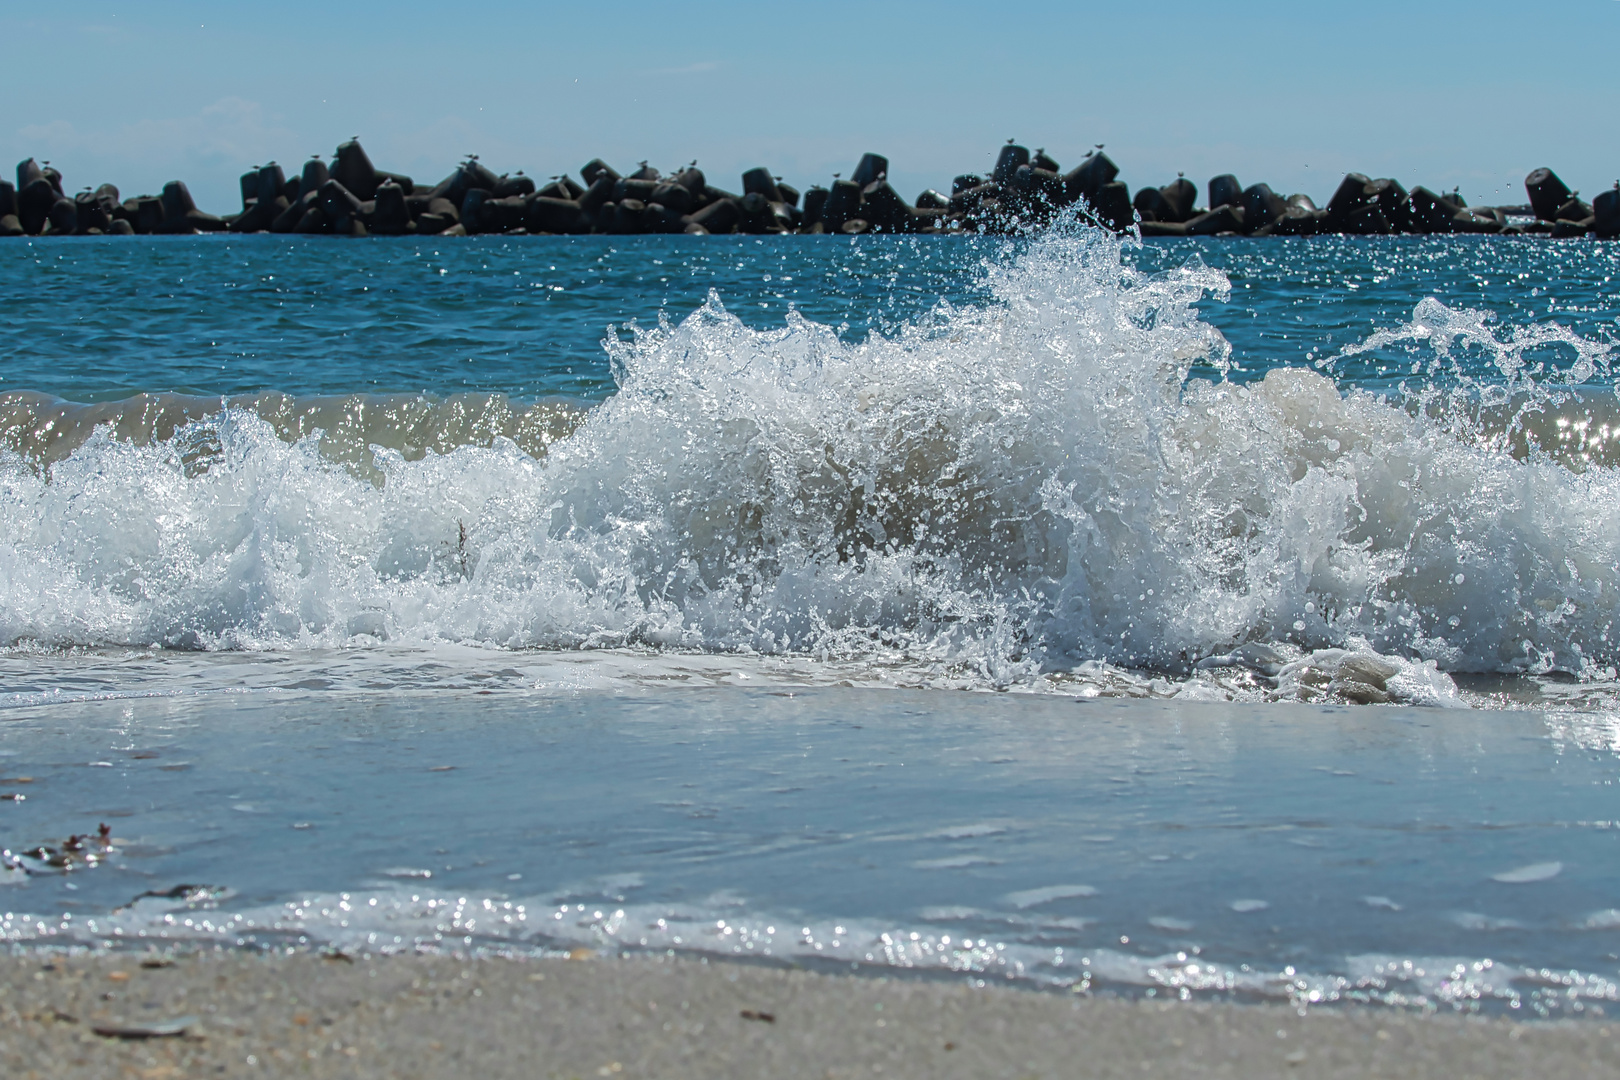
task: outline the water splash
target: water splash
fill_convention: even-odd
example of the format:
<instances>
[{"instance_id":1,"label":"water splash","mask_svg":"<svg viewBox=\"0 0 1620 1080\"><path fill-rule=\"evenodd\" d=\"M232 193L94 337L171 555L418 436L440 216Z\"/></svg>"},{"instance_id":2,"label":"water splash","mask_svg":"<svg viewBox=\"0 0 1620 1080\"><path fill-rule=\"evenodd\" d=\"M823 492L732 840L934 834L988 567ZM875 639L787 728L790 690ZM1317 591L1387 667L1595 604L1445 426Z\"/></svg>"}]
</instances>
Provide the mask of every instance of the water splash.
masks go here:
<instances>
[{"instance_id":1,"label":"water splash","mask_svg":"<svg viewBox=\"0 0 1620 1080\"><path fill-rule=\"evenodd\" d=\"M1294 651L1349 650L1295 670L1293 686L1412 701L1446 696L1444 671L1572 671L1599 676L1615 663L1620 490L1609 467L1571 468L1478 436L1446 402L1417 410L1304 369L1277 370L1250 387L1188 378L1195 362L1222 366L1230 350L1194 305L1227 289L1225 278L1197 263L1152 276L1127 266L1118 240L1094 230L1056 230L986 267L989 303L952 307L854 344L794 312L779 329L750 330L714 295L693 315L608 340L619 391L538 455L504 434L412 450L378 439L361 469L322 452L322 434L279 428L254 409L232 407L143 445L105 426L48 468L14 451L0 466L0 641L222 648L307 648L391 640L566 648L630 645L795 655L948 671L985 685L1009 685L1098 663L1181 674L1250 642ZM1547 381L1523 357L1549 342L1576 349L1570 381L1607 371L1607 348L1541 327L1506 342L1504 377L1514 394ZM1368 341L1482 342L1489 329L1426 299L1412 324Z\"/></svg>"}]
</instances>

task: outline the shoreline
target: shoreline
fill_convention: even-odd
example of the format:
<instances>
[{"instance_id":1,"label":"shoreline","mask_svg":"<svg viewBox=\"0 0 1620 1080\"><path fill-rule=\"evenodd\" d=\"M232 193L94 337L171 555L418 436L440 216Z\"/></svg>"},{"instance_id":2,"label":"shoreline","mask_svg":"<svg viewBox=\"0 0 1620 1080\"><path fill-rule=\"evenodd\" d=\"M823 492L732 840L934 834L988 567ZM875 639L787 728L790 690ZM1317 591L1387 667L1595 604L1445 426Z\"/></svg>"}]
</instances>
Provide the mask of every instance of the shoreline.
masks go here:
<instances>
[{"instance_id":1,"label":"shoreline","mask_svg":"<svg viewBox=\"0 0 1620 1080\"><path fill-rule=\"evenodd\" d=\"M1620 1076L1620 1023L1605 1019L1545 1021L1402 1012L1382 1007L1340 1006L1300 1013L1287 1006L1094 998L939 980L820 974L783 968L664 957L533 959L221 952L63 954L23 950L0 961L0 1062L13 1077L195 1076L476 1077L1007 1077L1213 1075L1272 1076ZM184 1033L127 1037L140 1030Z\"/></svg>"}]
</instances>

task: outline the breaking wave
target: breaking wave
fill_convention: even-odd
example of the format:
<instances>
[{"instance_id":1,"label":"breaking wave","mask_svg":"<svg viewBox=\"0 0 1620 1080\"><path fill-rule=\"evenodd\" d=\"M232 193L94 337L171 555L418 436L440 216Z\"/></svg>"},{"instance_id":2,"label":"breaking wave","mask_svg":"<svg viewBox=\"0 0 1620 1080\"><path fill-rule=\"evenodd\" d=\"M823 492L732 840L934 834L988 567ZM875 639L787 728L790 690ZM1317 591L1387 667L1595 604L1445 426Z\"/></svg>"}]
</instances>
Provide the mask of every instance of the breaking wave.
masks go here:
<instances>
[{"instance_id":1,"label":"breaking wave","mask_svg":"<svg viewBox=\"0 0 1620 1080\"><path fill-rule=\"evenodd\" d=\"M276 395L214 403L149 399L120 411L8 394L0 475L0 642L287 649L424 641L545 649L636 645L946 666L999 686L1098 663L1179 673L1226 664L1313 686L1348 677L1395 700L1427 700L1389 687L1422 684L1444 697L1447 672L1562 670L1613 679L1620 580L1620 479L1606 462L1525 443L1571 386L1608 375L1609 348L1553 327L1498 337L1481 315L1424 299L1410 325L1380 332L1364 348L1419 347L1431 353L1430 388L1454 347L1497 351L1502 385L1459 382L1402 396L1340 386L1327 372L1284 368L1251 385L1189 377L1196 363L1223 370L1229 348L1194 306L1229 289L1224 276L1197 263L1154 276L1133 270L1110 235L1057 229L986 267L988 302L939 308L909 325L853 343L795 313L779 329L749 329L714 295L692 316L608 339L618 393L588 411L497 400L302 403ZM1526 350L1567 351L1568 365L1535 371Z\"/></svg>"}]
</instances>

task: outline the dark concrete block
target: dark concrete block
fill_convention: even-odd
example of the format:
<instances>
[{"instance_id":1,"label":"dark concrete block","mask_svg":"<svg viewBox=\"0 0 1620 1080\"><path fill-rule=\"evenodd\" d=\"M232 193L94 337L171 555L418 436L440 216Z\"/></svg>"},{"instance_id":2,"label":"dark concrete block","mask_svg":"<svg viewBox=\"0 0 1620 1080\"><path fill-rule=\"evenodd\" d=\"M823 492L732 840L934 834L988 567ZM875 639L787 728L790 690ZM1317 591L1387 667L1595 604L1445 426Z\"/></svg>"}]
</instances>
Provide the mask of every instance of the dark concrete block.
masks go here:
<instances>
[{"instance_id":1,"label":"dark concrete block","mask_svg":"<svg viewBox=\"0 0 1620 1080\"><path fill-rule=\"evenodd\" d=\"M305 212L294 231L298 234L321 234L331 232L331 227L324 214L318 205L312 205Z\"/></svg>"},{"instance_id":2,"label":"dark concrete block","mask_svg":"<svg viewBox=\"0 0 1620 1080\"><path fill-rule=\"evenodd\" d=\"M590 185L578 200L583 213L592 214L611 199L618 177L600 174Z\"/></svg>"},{"instance_id":3,"label":"dark concrete block","mask_svg":"<svg viewBox=\"0 0 1620 1080\"><path fill-rule=\"evenodd\" d=\"M999 199L1002 190L999 186L991 184L983 184L954 193L950 201L950 208L953 212L964 213L977 209L986 199Z\"/></svg>"},{"instance_id":4,"label":"dark concrete block","mask_svg":"<svg viewBox=\"0 0 1620 1080\"><path fill-rule=\"evenodd\" d=\"M744 195L739 204L743 216L738 227L739 231L755 235L780 233L787 230L789 224L777 212L778 207L786 208L784 203L772 202L759 192L751 192Z\"/></svg>"},{"instance_id":5,"label":"dark concrete block","mask_svg":"<svg viewBox=\"0 0 1620 1080\"><path fill-rule=\"evenodd\" d=\"M1341 221L1353 213L1371 202L1371 194L1368 190L1369 178L1362 174L1352 172L1346 175L1330 200L1326 209L1331 219Z\"/></svg>"},{"instance_id":6,"label":"dark concrete block","mask_svg":"<svg viewBox=\"0 0 1620 1080\"><path fill-rule=\"evenodd\" d=\"M183 181L175 180L165 184L161 194L166 220L177 219L197 209L188 188Z\"/></svg>"},{"instance_id":7,"label":"dark concrete block","mask_svg":"<svg viewBox=\"0 0 1620 1080\"><path fill-rule=\"evenodd\" d=\"M744 194L759 194L768 202L781 202L785 201L771 172L763 167L757 167L742 174L742 182Z\"/></svg>"},{"instance_id":8,"label":"dark concrete block","mask_svg":"<svg viewBox=\"0 0 1620 1080\"><path fill-rule=\"evenodd\" d=\"M740 200L727 198L717 200L700 210L686 217L686 223L702 225L710 234L728 234L735 231L742 218Z\"/></svg>"},{"instance_id":9,"label":"dark concrete block","mask_svg":"<svg viewBox=\"0 0 1620 1080\"><path fill-rule=\"evenodd\" d=\"M18 217L27 235L38 235L43 232L58 196L48 180L42 175L36 175L27 185L20 188L18 194ZM23 171L19 166L19 174Z\"/></svg>"},{"instance_id":10,"label":"dark concrete block","mask_svg":"<svg viewBox=\"0 0 1620 1080\"><path fill-rule=\"evenodd\" d=\"M305 214L315 204L319 191L313 191L294 200L289 200L287 204L271 221L269 229L272 233L283 234L290 234L296 231Z\"/></svg>"},{"instance_id":11,"label":"dark concrete block","mask_svg":"<svg viewBox=\"0 0 1620 1080\"><path fill-rule=\"evenodd\" d=\"M694 164L678 172L673 179L693 192L694 197L700 196L707 187L706 178L702 170Z\"/></svg>"},{"instance_id":12,"label":"dark concrete block","mask_svg":"<svg viewBox=\"0 0 1620 1080\"><path fill-rule=\"evenodd\" d=\"M891 233L909 232L912 225L912 210L888 180L875 180L860 193L860 215L876 232Z\"/></svg>"},{"instance_id":13,"label":"dark concrete block","mask_svg":"<svg viewBox=\"0 0 1620 1080\"><path fill-rule=\"evenodd\" d=\"M361 200L335 176L322 185L317 194L317 202L326 217L333 225L335 230L342 232L346 231L346 220L361 215Z\"/></svg>"},{"instance_id":14,"label":"dark concrete block","mask_svg":"<svg viewBox=\"0 0 1620 1080\"><path fill-rule=\"evenodd\" d=\"M1197 190L1195 184L1179 176L1177 180L1159 189L1161 195L1172 211L1174 216L1163 219L1169 221L1184 222L1191 218L1196 199Z\"/></svg>"},{"instance_id":15,"label":"dark concrete block","mask_svg":"<svg viewBox=\"0 0 1620 1080\"><path fill-rule=\"evenodd\" d=\"M872 153L867 153L862 156L850 180L862 189L881 178L886 178L889 170L889 160L884 156Z\"/></svg>"},{"instance_id":16,"label":"dark concrete block","mask_svg":"<svg viewBox=\"0 0 1620 1080\"><path fill-rule=\"evenodd\" d=\"M1571 198L1570 190L1553 171L1547 168L1537 168L1526 176L1525 185L1532 210L1539 219L1550 222L1557 220L1557 210ZM19 184L21 175L19 170Z\"/></svg>"},{"instance_id":17,"label":"dark concrete block","mask_svg":"<svg viewBox=\"0 0 1620 1080\"><path fill-rule=\"evenodd\" d=\"M521 172L514 174L500 177L493 191L495 198L507 198L515 196L526 196L534 194L536 190L535 181Z\"/></svg>"},{"instance_id":18,"label":"dark concrete block","mask_svg":"<svg viewBox=\"0 0 1620 1080\"><path fill-rule=\"evenodd\" d=\"M1012 183L1008 186L1009 192L1017 194L1016 202L1024 214L1042 220L1049 218L1051 210L1067 203L1066 188L1063 178L1056 173L1026 165L1016 170Z\"/></svg>"},{"instance_id":19,"label":"dark concrete block","mask_svg":"<svg viewBox=\"0 0 1620 1080\"><path fill-rule=\"evenodd\" d=\"M1132 201L1133 206L1143 221L1149 223L1166 222L1175 221L1175 211L1164 197L1160 189L1145 187L1138 190Z\"/></svg>"},{"instance_id":20,"label":"dark concrete block","mask_svg":"<svg viewBox=\"0 0 1620 1080\"><path fill-rule=\"evenodd\" d=\"M1233 174L1222 174L1211 179L1208 184L1209 200L1209 208L1213 210L1225 205L1240 206L1244 188Z\"/></svg>"},{"instance_id":21,"label":"dark concrete block","mask_svg":"<svg viewBox=\"0 0 1620 1080\"><path fill-rule=\"evenodd\" d=\"M1121 182L1115 181L1103 185L1092 205L1099 222L1117 232L1122 232L1130 228L1135 221L1127 186Z\"/></svg>"},{"instance_id":22,"label":"dark concrete block","mask_svg":"<svg viewBox=\"0 0 1620 1080\"><path fill-rule=\"evenodd\" d=\"M257 167L252 170L242 174L239 179L240 195L244 211L258 199L259 173Z\"/></svg>"},{"instance_id":23,"label":"dark concrete block","mask_svg":"<svg viewBox=\"0 0 1620 1080\"><path fill-rule=\"evenodd\" d=\"M1118 167L1100 150L1090 155L1078 166L1065 176L1065 199L1070 202L1083 198L1095 207L1103 188L1114 181L1118 174Z\"/></svg>"},{"instance_id":24,"label":"dark concrete block","mask_svg":"<svg viewBox=\"0 0 1620 1080\"><path fill-rule=\"evenodd\" d=\"M1388 178L1378 178L1370 181L1366 191L1372 205L1375 205L1395 232L1411 232L1411 213L1408 193L1398 181Z\"/></svg>"},{"instance_id":25,"label":"dark concrete block","mask_svg":"<svg viewBox=\"0 0 1620 1080\"><path fill-rule=\"evenodd\" d=\"M1312 236L1319 232L1326 217L1325 212L1290 201L1283 213L1272 224L1273 235L1292 236Z\"/></svg>"},{"instance_id":26,"label":"dark concrete block","mask_svg":"<svg viewBox=\"0 0 1620 1080\"><path fill-rule=\"evenodd\" d=\"M80 234L90 234L92 229L98 233L106 233L113 219L104 202L91 192L85 192L75 196L74 201L76 220L76 232Z\"/></svg>"},{"instance_id":27,"label":"dark concrete block","mask_svg":"<svg viewBox=\"0 0 1620 1080\"><path fill-rule=\"evenodd\" d=\"M805 227L822 222L822 213L829 194L828 190L819 186L813 186L804 193L803 202L803 220Z\"/></svg>"},{"instance_id":28,"label":"dark concrete block","mask_svg":"<svg viewBox=\"0 0 1620 1080\"><path fill-rule=\"evenodd\" d=\"M1201 215L1196 216L1185 224L1187 235L1196 236L1212 236L1224 233L1240 233L1243 227L1242 210L1228 202L1222 205Z\"/></svg>"},{"instance_id":29,"label":"dark concrete block","mask_svg":"<svg viewBox=\"0 0 1620 1080\"><path fill-rule=\"evenodd\" d=\"M260 204L273 204L277 199L285 197L286 178L282 169L278 164L272 162L258 169L255 175L254 188L255 197Z\"/></svg>"},{"instance_id":30,"label":"dark concrete block","mask_svg":"<svg viewBox=\"0 0 1620 1080\"><path fill-rule=\"evenodd\" d=\"M1413 231L1423 233L1446 233L1454 231L1454 220L1459 208L1422 185L1413 188L1408 197L1409 217L1409 228Z\"/></svg>"},{"instance_id":31,"label":"dark concrete block","mask_svg":"<svg viewBox=\"0 0 1620 1080\"><path fill-rule=\"evenodd\" d=\"M1571 198L1561 205L1556 211L1554 221L1560 221L1565 220L1578 222L1595 217L1594 207L1577 198Z\"/></svg>"},{"instance_id":32,"label":"dark concrete block","mask_svg":"<svg viewBox=\"0 0 1620 1080\"><path fill-rule=\"evenodd\" d=\"M1184 222L1150 221L1146 220L1140 223L1141 236L1145 237L1186 236L1188 225Z\"/></svg>"},{"instance_id":33,"label":"dark concrete block","mask_svg":"<svg viewBox=\"0 0 1620 1080\"><path fill-rule=\"evenodd\" d=\"M374 208L370 216L369 230L379 235L403 235L409 231L413 219L406 201L406 194L401 186L391 181L386 181L378 185Z\"/></svg>"},{"instance_id":34,"label":"dark concrete block","mask_svg":"<svg viewBox=\"0 0 1620 1080\"><path fill-rule=\"evenodd\" d=\"M480 211L479 224L481 232L510 233L525 229L529 203L528 197L520 196L490 197L485 200Z\"/></svg>"},{"instance_id":35,"label":"dark concrete block","mask_svg":"<svg viewBox=\"0 0 1620 1080\"><path fill-rule=\"evenodd\" d=\"M45 179L44 171L34 158L30 157L18 163L16 170L16 187L19 192L25 190L35 181Z\"/></svg>"},{"instance_id":36,"label":"dark concrete block","mask_svg":"<svg viewBox=\"0 0 1620 1080\"><path fill-rule=\"evenodd\" d=\"M47 233L51 235L71 235L77 231L77 208L74 201L61 197L54 202L48 213Z\"/></svg>"},{"instance_id":37,"label":"dark concrete block","mask_svg":"<svg viewBox=\"0 0 1620 1080\"><path fill-rule=\"evenodd\" d=\"M655 186L649 196L649 202L659 204L679 215L687 214L695 210L695 201L691 190L684 185L673 181L664 181Z\"/></svg>"},{"instance_id":38,"label":"dark concrete block","mask_svg":"<svg viewBox=\"0 0 1620 1080\"><path fill-rule=\"evenodd\" d=\"M165 219L165 213L162 200L151 196L142 196L135 199L136 208L134 223L137 234L147 235L161 232Z\"/></svg>"},{"instance_id":39,"label":"dark concrete block","mask_svg":"<svg viewBox=\"0 0 1620 1080\"><path fill-rule=\"evenodd\" d=\"M657 181L633 178L622 178L614 183L612 195L613 201L621 201L627 198L634 199L643 203L648 202L661 184Z\"/></svg>"},{"instance_id":40,"label":"dark concrete block","mask_svg":"<svg viewBox=\"0 0 1620 1080\"><path fill-rule=\"evenodd\" d=\"M379 181L375 168L357 140L349 140L339 145L335 151L331 177L340 183L360 201L373 200Z\"/></svg>"},{"instance_id":41,"label":"dark concrete block","mask_svg":"<svg viewBox=\"0 0 1620 1080\"><path fill-rule=\"evenodd\" d=\"M599 158L589 162L580 169L580 174L587 188L594 186L598 179L606 177L611 181L616 181L621 178L619 174Z\"/></svg>"},{"instance_id":42,"label":"dark concrete block","mask_svg":"<svg viewBox=\"0 0 1620 1080\"><path fill-rule=\"evenodd\" d=\"M538 195L529 201L526 217L527 228L532 233L572 234L580 231L581 208L577 201Z\"/></svg>"},{"instance_id":43,"label":"dark concrete block","mask_svg":"<svg viewBox=\"0 0 1620 1080\"><path fill-rule=\"evenodd\" d=\"M420 236L429 235L438 235L459 224L453 217L443 214L428 212L417 216L415 220L416 230L416 235Z\"/></svg>"},{"instance_id":44,"label":"dark concrete block","mask_svg":"<svg viewBox=\"0 0 1620 1080\"><path fill-rule=\"evenodd\" d=\"M485 231L485 224L482 217L483 204L492 196L492 191L482 188L474 188L467 191L459 207L459 222L470 236Z\"/></svg>"},{"instance_id":45,"label":"dark concrete block","mask_svg":"<svg viewBox=\"0 0 1620 1080\"><path fill-rule=\"evenodd\" d=\"M996 164L992 170L991 183L1003 185L1010 184L1019 168L1030 164L1030 151L1025 147L1010 143L1001 147Z\"/></svg>"},{"instance_id":46,"label":"dark concrete block","mask_svg":"<svg viewBox=\"0 0 1620 1080\"><path fill-rule=\"evenodd\" d=\"M1613 189L1601 193L1593 199L1594 230L1600 237L1609 238L1620 236L1620 182Z\"/></svg>"},{"instance_id":47,"label":"dark concrete block","mask_svg":"<svg viewBox=\"0 0 1620 1080\"><path fill-rule=\"evenodd\" d=\"M301 171L300 191L301 197L318 191L323 184L331 177L326 163L318 157L314 157L305 163Z\"/></svg>"},{"instance_id":48,"label":"dark concrete block","mask_svg":"<svg viewBox=\"0 0 1620 1080\"><path fill-rule=\"evenodd\" d=\"M839 179L834 181L821 209L820 218L830 232L838 231L846 220L860 216L862 188L853 181Z\"/></svg>"},{"instance_id":49,"label":"dark concrete block","mask_svg":"<svg viewBox=\"0 0 1620 1080\"><path fill-rule=\"evenodd\" d=\"M1243 192L1241 203L1244 210L1244 224L1252 232L1271 224L1281 216L1286 208L1286 202L1273 192L1267 184L1261 183L1250 186Z\"/></svg>"},{"instance_id":50,"label":"dark concrete block","mask_svg":"<svg viewBox=\"0 0 1620 1080\"><path fill-rule=\"evenodd\" d=\"M1341 216L1335 216L1330 208L1328 216L1335 230L1350 235L1386 235L1394 232L1394 228L1374 203L1368 202Z\"/></svg>"}]
</instances>

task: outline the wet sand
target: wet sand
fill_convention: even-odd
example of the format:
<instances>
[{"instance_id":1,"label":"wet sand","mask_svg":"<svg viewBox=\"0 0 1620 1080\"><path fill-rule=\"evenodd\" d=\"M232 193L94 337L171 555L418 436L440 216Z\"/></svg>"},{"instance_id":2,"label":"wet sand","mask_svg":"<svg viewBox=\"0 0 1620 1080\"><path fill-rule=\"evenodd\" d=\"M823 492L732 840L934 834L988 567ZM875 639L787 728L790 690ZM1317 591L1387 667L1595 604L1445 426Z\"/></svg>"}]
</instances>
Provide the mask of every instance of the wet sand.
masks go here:
<instances>
[{"instance_id":1,"label":"wet sand","mask_svg":"<svg viewBox=\"0 0 1620 1080\"><path fill-rule=\"evenodd\" d=\"M417 956L335 959L312 955L191 954L155 961L135 954L66 956L24 952L0 959L0 1073L10 1077L59 1078L268 1076L437 1078L1008 1077L1281 1076L1620 1077L1620 1024L1607 1021L1521 1022L1363 1008L1314 1010L1302 1017L1289 1007L1093 999L950 982L847 977L752 966L663 959L478 960ZM93 1028L155 1028L183 1022L184 1035L139 1039L97 1034Z\"/></svg>"}]
</instances>

